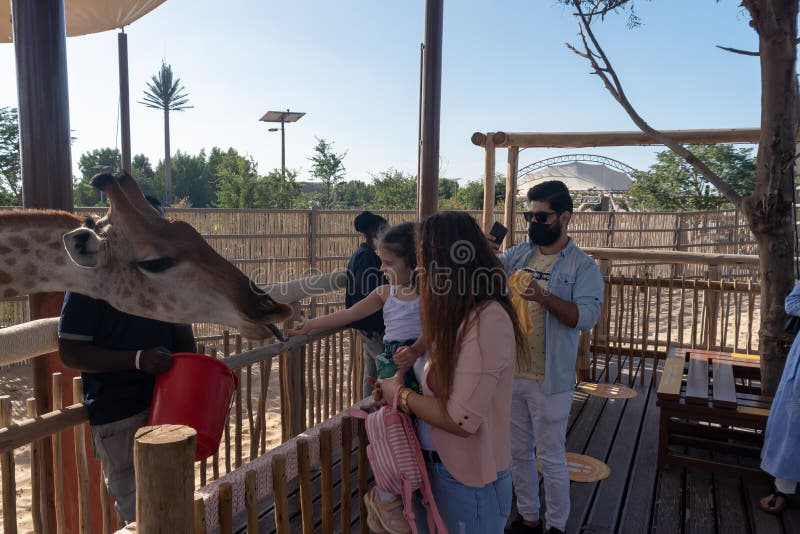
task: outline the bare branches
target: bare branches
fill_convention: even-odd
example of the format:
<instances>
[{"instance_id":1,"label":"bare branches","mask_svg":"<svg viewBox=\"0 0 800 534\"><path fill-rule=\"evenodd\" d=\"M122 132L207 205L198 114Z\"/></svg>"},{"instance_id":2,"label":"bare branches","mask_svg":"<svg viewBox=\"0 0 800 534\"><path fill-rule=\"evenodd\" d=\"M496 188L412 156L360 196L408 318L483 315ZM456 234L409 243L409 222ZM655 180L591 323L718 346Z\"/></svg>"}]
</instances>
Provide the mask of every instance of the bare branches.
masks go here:
<instances>
[{"instance_id":1,"label":"bare branches","mask_svg":"<svg viewBox=\"0 0 800 534\"><path fill-rule=\"evenodd\" d=\"M716 47L722 50L738 54L750 56L757 56L755 57L761 56L759 52L746 51L738 49L716 45Z\"/></svg>"},{"instance_id":2,"label":"bare branches","mask_svg":"<svg viewBox=\"0 0 800 534\"><path fill-rule=\"evenodd\" d=\"M759 52L748 51L727 47L722 46L717 44L716 47L729 52L744 55L750 56L761 57ZM796 38L794 41L794 45L800 44L800 38Z\"/></svg>"},{"instance_id":3,"label":"bare branches","mask_svg":"<svg viewBox=\"0 0 800 534\"><path fill-rule=\"evenodd\" d=\"M577 11L576 15L579 19L579 33L584 51L579 51L575 46L567 45L570 50L589 61L595 75L599 77L608 91L621 106L640 130L653 138L677 154L693 167L710 183L735 206L740 206L743 198L704 163L685 147L663 133L651 127L635 109L625 94L621 81L595 35L591 26L594 16L606 14L607 6L601 10L597 1L587 13L583 9L581 0L573 0L573 4Z\"/></svg>"}]
</instances>

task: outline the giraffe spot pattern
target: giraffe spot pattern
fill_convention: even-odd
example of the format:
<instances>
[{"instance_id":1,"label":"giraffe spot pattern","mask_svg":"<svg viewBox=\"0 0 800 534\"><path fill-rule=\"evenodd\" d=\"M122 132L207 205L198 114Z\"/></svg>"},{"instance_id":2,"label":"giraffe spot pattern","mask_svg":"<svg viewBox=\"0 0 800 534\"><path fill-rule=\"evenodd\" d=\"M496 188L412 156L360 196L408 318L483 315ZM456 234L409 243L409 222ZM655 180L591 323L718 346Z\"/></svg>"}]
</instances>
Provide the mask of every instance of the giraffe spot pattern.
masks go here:
<instances>
[{"instance_id":1,"label":"giraffe spot pattern","mask_svg":"<svg viewBox=\"0 0 800 534\"><path fill-rule=\"evenodd\" d=\"M24 249L30 246L29 245L28 241L20 237L16 236L11 236L8 240L11 245L15 248L20 249Z\"/></svg>"},{"instance_id":2,"label":"giraffe spot pattern","mask_svg":"<svg viewBox=\"0 0 800 534\"><path fill-rule=\"evenodd\" d=\"M5 259L5 264L9 266L15 266L17 262L16 258L12 257L10 257Z\"/></svg>"},{"instance_id":3,"label":"giraffe spot pattern","mask_svg":"<svg viewBox=\"0 0 800 534\"><path fill-rule=\"evenodd\" d=\"M50 238L50 233L46 231L42 231L32 230L29 234L30 238L35 242L40 243L48 241Z\"/></svg>"},{"instance_id":4,"label":"giraffe spot pattern","mask_svg":"<svg viewBox=\"0 0 800 534\"><path fill-rule=\"evenodd\" d=\"M12 248L2 245L0 245L0 255L4 255L12 252L13 250Z\"/></svg>"},{"instance_id":5,"label":"giraffe spot pattern","mask_svg":"<svg viewBox=\"0 0 800 534\"><path fill-rule=\"evenodd\" d=\"M29 263L24 267L23 272L24 274L30 276L36 276L38 273L38 269L34 264L30 263Z\"/></svg>"},{"instance_id":6,"label":"giraffe spot pattern","mask_svg":"<svg viewBox=\"0 0 800 534\"><path fill-rule=\"evenodd\" d=\"M5 284L11 283L12 281L12 277L7 273L3 271L0 271L0 283Z\"/></svg>"},{"instance_id":7,"label":"giraffe spot pattern","mask_svg":"<svg viewBox=\"0 0 800 534\"><path fill-rule=\"evenodd\" d=\"M4 291L3 296L5 298L9 298L18 296L18 292L16 290L9 288L8 288Z\"/></svg>"}]
</instances>

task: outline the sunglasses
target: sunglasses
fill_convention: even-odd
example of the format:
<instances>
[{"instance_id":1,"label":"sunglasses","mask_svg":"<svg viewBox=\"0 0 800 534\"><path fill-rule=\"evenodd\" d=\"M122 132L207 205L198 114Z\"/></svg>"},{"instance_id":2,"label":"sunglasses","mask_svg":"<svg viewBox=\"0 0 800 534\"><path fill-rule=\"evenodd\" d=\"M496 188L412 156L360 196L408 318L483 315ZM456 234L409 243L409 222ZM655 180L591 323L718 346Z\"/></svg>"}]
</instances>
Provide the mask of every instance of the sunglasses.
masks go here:
<instances>
[{"instance_id":1,"label":"sunglasses","mask_svg":"<svg viewBox=\"0 0 800 534\"><path fill-rule=\"evenodd\" d=\"M562 212L552 211L545 211L533 212L529 211L523 213L524 218L526 222L530 223L532 221L539 223L546 223L552 214L560 215Z\"/></svg>"}]
</instances>

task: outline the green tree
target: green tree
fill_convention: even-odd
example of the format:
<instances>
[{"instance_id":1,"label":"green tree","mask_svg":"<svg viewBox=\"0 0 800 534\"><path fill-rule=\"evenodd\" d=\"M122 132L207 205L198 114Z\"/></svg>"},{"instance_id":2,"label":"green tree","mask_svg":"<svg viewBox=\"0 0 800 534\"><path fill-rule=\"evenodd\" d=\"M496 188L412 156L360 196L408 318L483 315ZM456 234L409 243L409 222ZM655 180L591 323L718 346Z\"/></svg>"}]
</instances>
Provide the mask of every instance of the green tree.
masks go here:
<instances>
[{"instance_id":1,"label":"green tree","mask_svg":"<svg viewBox=\"0 0 800 534\"><path fill-rule=\"evenodd\" d=\"M259 177L257 171L257 166L253 159L241 156L231 147L229 150L220 154L214 170L217 187L216 206L222 208L249 208L256 207L256 199L259 193Z\"/></svg>"},{"instance_id":2,"label":"green tree","mask_svg":"<svg viewBox=\"0 0 800 534\"><path fill-rule=\"evenodd\" d=\"M359 180L352 180L350 181L344 181L336 185L334 192L338 207L346 209L369 209L373 205L375 197L374 186Z\"/></svg>"},{"instance_id":3,"label":"green tree","mask_svg":"<svg viewBox=\"0 0 800 534\"><path fill-rule=\"evenodd\" d=\"M187 199L189 205L200 208L213 205L215 194L215 187L210 175L205 151L201 150L199 154L192 155L177 150L171 161L172 169L172 190L175 198ZM164 163L160 161L156 174L160 178L165 178L166 167Z\"/></svg>"},{"instance_id":4,"label":"green tree","mask_svg":"<svg viewBox=\"0 0 800 534\"><path fill-rule=\"evenodd\" d=\"M376 209L390 209L407 210L416 209L417 201L417 182L415 177L404 173L395 169L391 168L373 176L374 183L373 184L375 198L373 206Z\"/></svg>"},{"instance_id":5,"label":"green tree","mask_svg":"<svg viewBox=\"0 0 800 534\"><path fill-rule=\"evenodd\" d=\"M455 198L458 203L463 209L472 210L479 210L483 209L484 195L484 187L482 181L470 181L456 192ZM497 174L495 184L495 205L505 199L505 176L502 174Z\"/></svg>"},{"instance_id":6,"label":"green tree","mask_svg":"<svg viewBox=\"0 0 800 534\"><path fill-rule=\"evenodd\" d=\"M21 205L22 200L20 154L19 149L19 140L18 117L16 108L6 107L0 107L0 205Z\"/></svg>"},{"instance_id":7,"label":"green tree","mask_svg":"<svg viewBox=\"0 0 800 534\"><path fill-rule=\"evenodd\" d=\"M114 173L119 171L121 158L119 150L115 148L105 147L85 152L79 157L78 166L81 175L73 178L73 199L75 206L98 206L104 204L101 200L101 193L90 185L90 179L96 174L104 172Z\"/></svg>"},{"instance_id":8,"label":"green tree","mask_svg":"<svg viewBox=\"0 0 800 534\"><path fill-rule=\"evenodd\" d=\"M438 186L439 190L439 200L453 199L455 198L459 189L459 185L458 181L454 179L444 178L440 178Z\"/></svg>"},{"instance_id":9,"label":"green tree","mask_svg":"<svg viewBox=\"0 0 800 534\"><path fill-rule=\"evenodd\" d=\"M657 154L657 162L647 171L634 173L634 181L629 191L629 196L632 206L638 209L659 211L714 210L733 207L729 201L692 166L670 149ZM745 196L751 194L755 188L756 170L755 161L749 148L738 148L725 144L692 146L692 152L703 161L719 176L734 188L738 194Z\"/></svg>"},{"instance_id":10,"label":"green tree","mask_svg":"<svg viewBox=\"0 0 800 534\"><path fill-rule=\"evenodd\" d=\"M333 150L333 143L329 142L322 138L317 138L317 144L314 149L314 155L308 159L312 162L311 173L312 177L318 180L322 183L322 190L318 195L317 199L321 208L328 209L332 208L336 206L336 200L335 193L337 184L343 180L345 169L343 165L343 160L347 153L336 154Z\"/></svg>"},{"instance_id":11,"label":"green tree","mask_svg":"<svg viewBox=\"0 0 800 534\"><path fill-rule=\"evenodd\" d=\"M171 174L171 164L169 118L170 111L182 111L194 107L188 104L188 95L180 84L180 78L173 78L171 66L162 61L162 65L157 74L152 77L145 90L143 100L139 102L148 107L161 110L164 114L165 164L165 204L171 204L173 196Z\"/></svg>"},{"instance_id":12,"label":"green tree","mask_svg":"<svg viewBox=\"0 0 800 534\"><path fill-rule=\"evenodd\" d=\"M308 207L307 203L303 204L300 193L300 187L296 180L297 172L286 169L285 177L281 169L274 169L258 179L253 207L268 209L281 209L304 208Z\"/></svg>"},{"instance_id":13,"label":"green tree","mask_svg":"<svg viewBox=\"0 0 800 534\"><path fill-rule=\"evenodd\" d=\"M131 174L136 180L144 193L158 199L162 197L164 189L163 175L157 176L149 159L143 154L138 154L132 157L131 166Z\"/></svg>"}]
</instances>

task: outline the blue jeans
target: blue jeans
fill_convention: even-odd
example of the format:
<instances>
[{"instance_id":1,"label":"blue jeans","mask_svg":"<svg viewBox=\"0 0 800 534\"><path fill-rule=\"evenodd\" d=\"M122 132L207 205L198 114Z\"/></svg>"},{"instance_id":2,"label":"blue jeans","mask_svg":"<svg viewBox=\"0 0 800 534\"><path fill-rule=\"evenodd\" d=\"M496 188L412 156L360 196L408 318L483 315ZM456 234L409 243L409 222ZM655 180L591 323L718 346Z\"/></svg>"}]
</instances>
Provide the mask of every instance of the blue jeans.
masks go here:
<instances>
[{"instance_id":1,"label":"blue jeans","mask_svg":"<svg viewBox=\"0 0 800 534\"><path fill-rule=\"evenodd\" d=\"M447 470L443 464L426 462L432 493L449 534L501 534L506 525L511 508L512 494L512 483L509 468L497 473L497 480L480 488L467 486L457 481ZM414 513L419 534L428 533L427 512L417 495L415 499Z\"/></svg>"}]
</instances>

